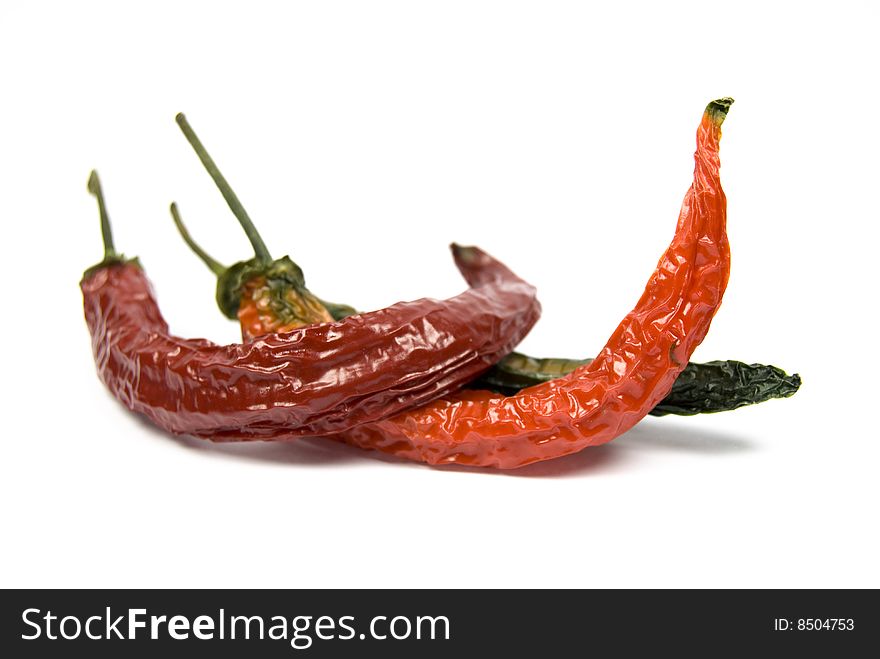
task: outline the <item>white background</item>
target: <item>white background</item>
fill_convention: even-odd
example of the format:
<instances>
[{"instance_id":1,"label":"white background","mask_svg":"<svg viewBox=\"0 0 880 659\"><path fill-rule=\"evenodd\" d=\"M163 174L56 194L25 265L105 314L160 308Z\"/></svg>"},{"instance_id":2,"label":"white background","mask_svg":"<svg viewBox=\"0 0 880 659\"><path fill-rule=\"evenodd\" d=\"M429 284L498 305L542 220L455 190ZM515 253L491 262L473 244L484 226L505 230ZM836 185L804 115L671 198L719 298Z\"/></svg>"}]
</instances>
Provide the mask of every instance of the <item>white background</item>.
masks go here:
<instances>
[{"instance_id":1,"label":"white background","mask_svg":"<svg viewBox=\"0 0 880 659\"><path fill-rule=\"evenodd\" d=\"M180 3L22 3L4 2L0 11L0 175L4 301L0 582L4 586L408 586L635 586L878 587L877 252L878 248L877 5L869 2L807 3L615 3L614 9L575 2L467 2ZM175 198L195 237L226 263L249 256L248 243L172 120L183 109L228 177L277 256L289 251L318 295L369 309L423 296L448 297L464 288L445 247L451 240L483 246L539 287L545 315L521 348L540 357L594 355L636 300L673 231L681 199L690 183L695 130L705 103L725 94L737 99L723 130L722 177L729 200L732 277L723 305L695 361L730 358L775 364L803 375L803 389L793 398L704 418L650 418L608 446L510 473L428 468L321 441L220 447L158 433L112 400L95 375L77 282L101 252L97 207L84 186L91 167L101 171L119 249L142 259L174 332L230 343L239 333L213 306L213 278L177 238L166 207Z\"/></svg>"}]
</instances>

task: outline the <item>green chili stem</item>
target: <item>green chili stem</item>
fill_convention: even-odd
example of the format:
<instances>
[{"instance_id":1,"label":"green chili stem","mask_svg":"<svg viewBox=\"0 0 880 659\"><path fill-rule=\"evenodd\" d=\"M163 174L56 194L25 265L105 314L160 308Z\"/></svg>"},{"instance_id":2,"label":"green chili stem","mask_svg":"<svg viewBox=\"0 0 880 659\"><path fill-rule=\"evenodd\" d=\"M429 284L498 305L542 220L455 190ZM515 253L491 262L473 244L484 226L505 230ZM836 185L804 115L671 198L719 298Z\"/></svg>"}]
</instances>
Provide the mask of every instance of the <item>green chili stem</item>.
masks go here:
<instances>
[{"instance_id":1,"label":"green chili stem","mask_svg":"<svg viewBox=\"0 0 880 659\"><path fill-rule=\"evenodd\" d=\"M179 113L176 117L176 121L187 139L218 188L245 232L255 252L257 259L268 264L272 261L271 255L252 221L236 195L191 127L183 113Z\"/></svg>"},{"instance_id":2,"label":"green chili stem","mask_svg":"<svg viewBox=\"0 0 880 659\"><path fill-rule=\"evenodd\" d=\"M101 224L101 229L104 248L104 260L107 261L118 256L114 246L112 232L106 207L103 193L99 177L96 171L92 169L88 182L88 191L96 197L99 209Z\"/></svg>"},{"instance_id":3,"label":"green chili stem","mask_svg":"<svg viewBox=\"0 0 880 659\"><path fill-rule=\"evenodd\" d=\"M176 226L180 234L184 241L190 248L206 265L215 275L220 276L226 271L226 267L212 257L199 245L193 240L182 220L179 213L176 202L173 202L170 207L170 211Z\"/></svg>"}]
</instances>

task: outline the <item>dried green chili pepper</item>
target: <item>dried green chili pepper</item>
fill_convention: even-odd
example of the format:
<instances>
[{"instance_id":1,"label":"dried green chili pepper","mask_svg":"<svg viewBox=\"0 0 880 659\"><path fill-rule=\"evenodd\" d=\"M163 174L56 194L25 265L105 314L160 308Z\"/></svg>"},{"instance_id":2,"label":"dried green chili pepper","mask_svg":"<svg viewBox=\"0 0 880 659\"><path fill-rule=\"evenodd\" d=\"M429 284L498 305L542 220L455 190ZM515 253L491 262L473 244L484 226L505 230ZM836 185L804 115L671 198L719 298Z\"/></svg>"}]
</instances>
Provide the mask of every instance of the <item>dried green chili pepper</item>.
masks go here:
<instances>
[{"instance_id":1,"label":"dried green chili pepper","mask_svg":"<svg viewBox=\"0 0 880 659\"><path fill-rule=\"evenodd\" d=\"M797 392L802 381L798 374L789 375L778 367L760 364L748 364L738 361L726 360L703 363L689 363L676 380L669 395L649 412L653 417L671 414L688 416L698 414L728 411L778 398L790 397ZM566 375L581 366L590 363L591 359L578 360L550 358L538 359L519 353L511 353L470 386L477 388L483 388L510 396L524 389Z\"/></svg>"}]
</instances>

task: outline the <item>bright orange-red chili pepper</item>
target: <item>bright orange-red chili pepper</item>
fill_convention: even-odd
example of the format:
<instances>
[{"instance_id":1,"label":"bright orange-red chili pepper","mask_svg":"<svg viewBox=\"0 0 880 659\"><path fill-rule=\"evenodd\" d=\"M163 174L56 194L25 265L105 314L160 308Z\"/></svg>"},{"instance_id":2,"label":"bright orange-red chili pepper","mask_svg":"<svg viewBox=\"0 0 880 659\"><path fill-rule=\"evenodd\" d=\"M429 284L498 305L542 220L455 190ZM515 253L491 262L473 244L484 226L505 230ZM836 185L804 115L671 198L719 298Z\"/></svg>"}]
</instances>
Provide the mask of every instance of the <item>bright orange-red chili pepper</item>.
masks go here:
<instances>
[{"instance_id":1,"label":"bright orange-red chili pepper","mask_svg":"<svg viewBox=\"0 0 880 659\"><path fill-rule=\"evenodd\" d=\"M668 394L674 382L705 335L722 298L729 276L729 249L726 231L726 199L720 183L718 151L721 125L733 100L726 98L709 103L698 130L694 180L684 200L674 238L658 264L635 308L624 318L595 360L563 377L506 397L484 391L463 391L385 420L361 425L338 436L347 443L433 464L455 463L468 465L512 468L569 454L610 441L632 427Z\"/></svg>"},{"instance_id":2,"label":"bright orange-red chili pepper","mask_svg":"<svg viewBox=\"0 0 880 659\"><path fill-rule=\"evenodd\" d=\"M289 288L277 292L272 290L271 285L265 276L258 276L247 281L242 288L240 305L237 314L245 340L252 339L266 334L287 332L309 324L334 322L333 317L314 295L297 295L295 291ZM284 323L275 309L275 296L283 298L279 301L284 305L285 310L291 310L297 321Z\"/></svg>"}]
</instances>

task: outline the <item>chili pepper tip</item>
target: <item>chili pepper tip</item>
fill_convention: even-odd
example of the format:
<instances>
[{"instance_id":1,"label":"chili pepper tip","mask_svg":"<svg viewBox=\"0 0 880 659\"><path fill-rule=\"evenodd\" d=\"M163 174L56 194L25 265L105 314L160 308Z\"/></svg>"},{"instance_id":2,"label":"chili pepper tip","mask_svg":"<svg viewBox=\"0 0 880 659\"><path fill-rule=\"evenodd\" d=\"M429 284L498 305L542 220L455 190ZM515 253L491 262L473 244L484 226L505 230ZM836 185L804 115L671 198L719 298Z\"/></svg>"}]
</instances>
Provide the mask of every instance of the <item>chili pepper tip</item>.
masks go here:
<instances>
[{"instance_id":1,"label":"chili pepper tip","mask_svg":"<svg viewBox=\"0 0 880 659\"><path fill-rule=\"evenodd\" d=\"M719 127L722 124L731 106L734 102L734 99L729 97L726 97L714 100L707 105L706 112Z\"/></svg>"},{"instance_id":2,"label":"chili pepper tip","mask_svg":"<svg viewBox=\"0 0 880 659\"><path fill-rule=\"evenodd\" d=\"M104 260L106 261L117 257L118 256L115 250L112 233L103 193L99 177L96 170L93 169L90 173L87 185L88 190L96 199L98 204L101 224L102 237L104 246Z\"/></svg>"},{"instance_id":3,"label":"chili pepper tip","mask_svg":"<svg viewBox=\"0 0 880 659\"><path fill-rule=\"evenodd\" d=\"M87 185L88 190L92 195L97 194L100 186L97 171L93 169L91 170Z\"/></svg>"},{"instance_id":4,"label":"chili pepper tip","mask_svg":"<svg viewBox=\"0 0 880 659\"><path fill-rule=\"evenodd\" d=\"M477 255L477 248L470 246L463 246L454 242L449 245L455 259L465 261L465 262L473 260Z\"/></svg>"}]
</instances>

